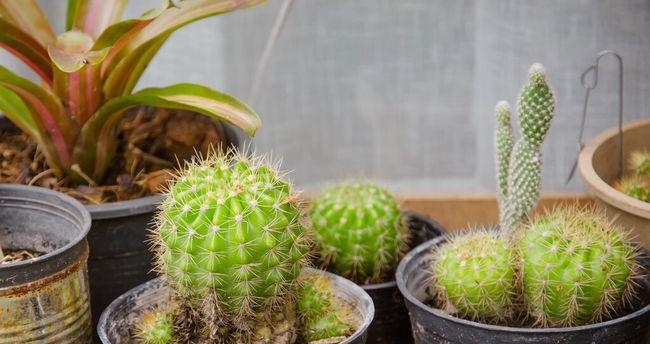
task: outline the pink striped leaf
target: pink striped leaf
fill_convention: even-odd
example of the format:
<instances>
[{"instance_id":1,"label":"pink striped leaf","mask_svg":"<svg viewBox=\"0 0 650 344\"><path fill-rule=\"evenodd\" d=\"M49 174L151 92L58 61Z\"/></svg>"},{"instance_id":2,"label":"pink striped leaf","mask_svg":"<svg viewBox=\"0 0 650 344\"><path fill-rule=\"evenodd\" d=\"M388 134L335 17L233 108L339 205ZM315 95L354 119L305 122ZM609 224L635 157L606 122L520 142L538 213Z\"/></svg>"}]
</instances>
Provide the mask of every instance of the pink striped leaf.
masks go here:
<instances>
[{"instance_id":1,"label":"pink striped leaf","mask_svg":"<svg viewBox=\"0 0 650 344\"><path fill-rule=\"evenodd\" d=\"M232 124L242 129L252 136L261 124L260 118L252 108L230 95L216 91L207 87L193 84L178 84L161 88L147 88L130 95L113 98L100 107L83 128L73 157L86 172L93 176L94 180L100 180L112 158L115 151L115 129L122 117L125 110L138 105L145 105L163 108L191 110Z\"/></svg>"},{"instance_id":2,"label":"pink striped leaf","mask_svg":"<svg viewBox=\"0 0 650 344\"><path fill-rule=\"evenodd\" d=\"M75 29L80 30L90 35L93 39L97 39L105 29L119 20L129 0L71 0L68 2L67 19L67 29L71 30Z\"/></svg>"},{"instance_id":3,"label":"pink striped leaf","mask_svg":"<svg viewBox=\"0 0 650 344\"><path fill-rule=\"evenodd\" d=\"M0 0L0 15L24 32L30 35L44 47L55 41L55 34L38 4L35 0Z\"/></svg>"},{"instance_id":4,"label":"pink striped leaf","mask_svg":"<svg viewBox=\"0 0 650 344\"><path fill-rule=\"evenodd\" d=\"M4 17L0 17L0 46L15 55L37 73L46 84L52 86L52 69L46 49L30 35L19 28L9 21Z\"/></svg>"}]
</instances>

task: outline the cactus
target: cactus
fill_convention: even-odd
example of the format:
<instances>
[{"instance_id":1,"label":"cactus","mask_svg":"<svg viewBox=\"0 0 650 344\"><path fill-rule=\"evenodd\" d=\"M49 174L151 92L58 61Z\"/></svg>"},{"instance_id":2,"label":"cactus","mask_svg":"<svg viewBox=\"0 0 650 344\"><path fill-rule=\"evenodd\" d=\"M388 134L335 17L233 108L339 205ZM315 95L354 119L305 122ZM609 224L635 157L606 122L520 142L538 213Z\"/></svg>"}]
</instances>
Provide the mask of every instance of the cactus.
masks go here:
<instances>
[{"instance_id":1,"label":"cactus","mask_svg":"<svg viewBox=\"0 0 650 344\"><path fill-rule=\"evenodd\" d=\"M187 302L186 306L197 310L196 323L202 323L203 332L213 336L223 333L223 328L234 328L236 332L251 333L265 319L295 298L298 277L305 262L309 247L298 199L291 186L276 168L265 163L263 159L244 154L230 154L209 157L201 161L190 164L169 189L159 211L154 239L159 271L166 275L175 292Z\"/></svg>"},{"instance_id":2,"label":"cactus","mask_svg":"<svg viewBox=\"0 0 650 344\"><path fill-rule=\"evenodd\" d=\"M582 325L611 318L631 299L639 269L636 257L638 252L629 242L625 233L618 227L609 222L603 213L589 208L578 208L574 206L559 209L538 218L528 227L518 245L522 263L524 293L530 314L541 326L571 326Z\"/></svg>"},{"instance_id":3,"label":"cactus","mask_svg":"<svg viewBox=\"0 0 650 344\"><path fill-rule=\"evenodd\" d=\"M150 310L145 312L140 316L138 325L136 326L135 336L140 343L145 344L165 344L172 343L174 331L173 317L168 313L164 311L155 309L157 310Z\"/></svg>"},{"instance_id":4,"label":"cactus","mask_svg":"<svg viewBox=\"0 0 650 344\"><path fill-rule=\"evenodd\" d=\"M536 63L531 66L528 76L528 81L521 91L518 102L518 112L522 134L521 137L515 145L510 159L497 159L497 171L508 170L506 178L499 172L498 177L500 189L499 205L500 211L500 223L506 236L512 237L516 228L526 220L538 201L541 181L541 144L545 138L554 114L555 106L555 98L553 92L546 82L545 70L541 64ZM509 112L503 111L502 106L497 106L497 142L503 141L507 144L497 144L497 157L505 156L509 154L510 147L507 143L507 139L503 138L504 124L509 122ZM501 186L507 177L506 187Z\"/></svg>"},{"instance_id":5,"label":"cactus","mask_svg":"<svg viewBox=\"0 0 650 344\"><path fill-rule=\"evenodd\" d=\"M642 177L636 176L630 177L623 177L621 180L614 184L614 187L619 191L629 196L640 200L646 202L650 202L650 188L648 184L647 180Z\"/></svg>"},{"instance_id":6,"label":"cactus","mask_svg":"<svg viewBox=\"0 0 650 344\"><path fill-rule=\"evenodd\" d=\"M386 190L371 184L355 182L351 183L343 183L327 190L314 200L311 215L317 246L316 250L322 263L334 271L358 282L365 283L381 281L389 277L396 267L399 259L406 248L408 230L396 201Z\"/></svg>"},{"instance_id":7,"label":"cactus","mask_svg":"<svg viewBox=\"0 0 650 344\"><path fill-rule=\"evenodd\" d=\"M513 138L511 122L511 112L510 105L505 101L500 101L495 108L495 112L497 123L495 139L496 165L497 184L498 188L497 196L499 204L505 204L508 197L508 174L513 146ZM505 217L505 212L503 208L499 208L500 212L499 217L502 222Z\"/></svg>"},{"instance_id":8,"label":"cactus","mask_svg":"<svg viewBox=\"0 0 650 344\"><path fill-rule=\"evenodd\" d=\"M629 159L629 165L630 169L634 171L636 175L642 176L646 176L650 174L650 152L643 150L638 150L632 152Z\"/></svg>"},{"instance_id":9,"label":"cactus","mask_svg":"<svg viewBox=\"0 0 650 344\"><path fill-rule=\"evenodd\" d=\"M434 274L434 287L436 298L436 303L445 311L475 320L486 321L497 321L509 318L512 311L511 307L513 295L516 291L516 283L515 254L506 241L501 238L496 231L476 230L452 237L433 252L432 267Z\"/></svg>"},{"instance_id":10,"label":"cactus","mask_svg":"<svg viewBox=\"0 0 650 344\"><path fill-rule=\"evenodd\" d=\"M336 298L332 292L330 280L325 276L310 275L304 279L304 282L300 290L298 301L298 313L301 319L303 336L308 342L338 337L343 337L347 336L353 332L351 312L340 302Z\"/></svg>"}]
</instances>

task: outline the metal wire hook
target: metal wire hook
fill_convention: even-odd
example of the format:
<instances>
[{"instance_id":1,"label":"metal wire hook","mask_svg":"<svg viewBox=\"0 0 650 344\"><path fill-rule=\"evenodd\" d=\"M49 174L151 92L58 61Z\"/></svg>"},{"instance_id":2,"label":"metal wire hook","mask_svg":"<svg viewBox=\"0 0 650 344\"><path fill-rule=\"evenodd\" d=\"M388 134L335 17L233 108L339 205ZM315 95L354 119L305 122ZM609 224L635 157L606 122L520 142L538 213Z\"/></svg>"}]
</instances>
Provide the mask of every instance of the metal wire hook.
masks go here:
<instances>
[{"instance_id":1,"label":"metal wire hook","mask_svg":"<svg viewBox=\"0 0 650 344\"><path fill-rule=\"evenodd\" d=\"M587 111L591 90L595 89L598 83L598 69L601 58L607 55L612 55L617 58L619 69L619 103L618 126L618 140L617 144L618 158L618 178L622 177L623 169L623 148L622 135L623 113L623 59L619 54L611 50L603 50L597 54L595 62L591 65L581 74L580 79L582 85L586 90L581 118L581 122L578 140L578 152L574 163L566 182L567 185L574 175L577 167L579 154L584 147L584 132L586 123ZM594 74L592 78L593 83L589 83L587 78L590 74Z\"/></svg>"}]
</instances>

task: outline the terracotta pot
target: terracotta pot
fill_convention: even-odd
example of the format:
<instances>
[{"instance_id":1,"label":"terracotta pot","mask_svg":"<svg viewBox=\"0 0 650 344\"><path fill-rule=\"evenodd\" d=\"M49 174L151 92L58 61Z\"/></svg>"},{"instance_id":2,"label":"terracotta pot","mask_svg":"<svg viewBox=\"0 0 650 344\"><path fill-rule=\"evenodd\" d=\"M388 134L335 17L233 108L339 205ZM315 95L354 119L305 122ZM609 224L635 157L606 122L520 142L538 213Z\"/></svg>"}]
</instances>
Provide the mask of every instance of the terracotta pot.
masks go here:
<instances>
[{"instance_id":1,"label":"terracotta pot","mask_svg":"<svg viewBox=\"0 0 650 344\"><path fill-rule=\"evenodd\" d=\"M650 249L650 204L623 194L611 186L616 180L618 171L617 142L618 128L616 127L603 132L592 139L586 144L579 156L578 167L585 185L596 198L598 204L603 207L610 219L631 231L637 241L641 243L646 249ZM641 149L650 149L650 119L643 119L626 124L623 128L623 158L626 163L630 152ZM623 174L630 173L626 169Z\"/></svg>"}]
</instances>

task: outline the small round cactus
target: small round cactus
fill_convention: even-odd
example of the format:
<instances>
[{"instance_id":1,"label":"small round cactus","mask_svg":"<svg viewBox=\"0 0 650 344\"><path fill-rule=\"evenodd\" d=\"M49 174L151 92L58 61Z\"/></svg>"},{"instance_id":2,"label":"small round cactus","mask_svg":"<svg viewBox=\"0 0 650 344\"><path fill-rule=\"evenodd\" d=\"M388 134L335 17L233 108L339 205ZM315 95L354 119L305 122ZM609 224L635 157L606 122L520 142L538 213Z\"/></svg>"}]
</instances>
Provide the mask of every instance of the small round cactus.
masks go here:
<instances>
[{"instance_id":1,"label":"small round cactus","mask_svg":"<svg viewBox=\"0 0 650 344\"><path fill-rule=\"evenodd\" d=\"M327 190L313 201L311 216L317 246L316 250L323 264L330 269L360 283L370 283L384 280L389 277L396 267L399 259L406 248L408 230L396 201L388 191L373 184L353 182L343 183Z\"/></svg>"},{"instance_id":2,"label":"small round cactus","mask_svg":"<svg viewBox=\"0 0 650 344\"><path fill-rule=\"evenodd\" d=\"M168 313L158 309L146 311L140 316L139 321L135 330L135 336L138 342L144 344L167 344L173 342L174 332L174 326L173 317Z\"/></svg>"},{"instance_id":3,"label":"small round cactus","mask_svg":"<svg viewBox=\"0 0 650 344\"><path fill-rule=\"evenodd\" d=\"M637 250L629 244L624 233L617 227L608 221L604 215L587 208L567 207L559 209L538 218L528 227L518 245L519 253L521 257L524 294L530 314L540 326L561 327L582 325L605 320L616 314L631 298L638 267L636 258Z\"/></svg>"},{"instance_id":4,"label":"small round cactus","mask_svg":"<svg viewBox=\"0 0 650 344\"><path fill-rule=\"evenodd\" d=\"M631 177L624 177L618 182L614 184L614 187L621 192L629 196L640 200L646 202L650 202L650 188L647 181L643 177L633 176Z\"/></svg>"},{"instance_id":5,"label":"small round cactus","mask_svg":"<svg viewBox=\"0 0 650 344\"><path fill-rule=\"evenodd\" d=\"M230 321L229 326L254 328L259 325L254 323L293 299L298 285L297 279L305 262L309 247L298 199L290 184L284 180L282 173L261 159L242 154L230 154L213 156L188 166L169 189L159 212L157 229L154 234L160 272L166 274L175 291L189 303L189 307L197 309L201 321ZM205 324L215 328L206 332L216 333L219 324Z\"/></svg>"},{"instance_id":6,"label":"small round cactus","mask_svg":"<svg viewBox=\"0 0 650 344\"><path fill-rule=\"evenodd\" d=\"M650 152L643 150L638 150L632 152L629 159L629 165L630 169L634 171L637 175L641 176L645 176L650 175Z\"/></svg>"},{"instance_id":7,"label":"small round cactus","mask_svg":"<svg viewBox=\"0 0 650 344\"><path fill-rule=\"evenodd\" d=\"M516 290L516 283L515 256L514 251L505 240L501 239L496 231L482 230L476 230L454 236L433 251L432 268L434 274L433 285L438 305L447 312L480 321L499 321L507 319L511 316L512 311L511 307Z\"/></svg>"},{"instance_id":8,"label":"small round cactus","mask_svg":"<svg viewBox=\"0 0 650 344\"><path fill-rule=\"evenodd\" d=\"M338 337L344 337L353 332L351 312L342 304L337 300L331 289L331 282L327 277L322 276L311 275L303 278L303 285L301 286L298 301L298 313L302 321L302 335L308 342Z\"/></svg>"}]
</instances>

